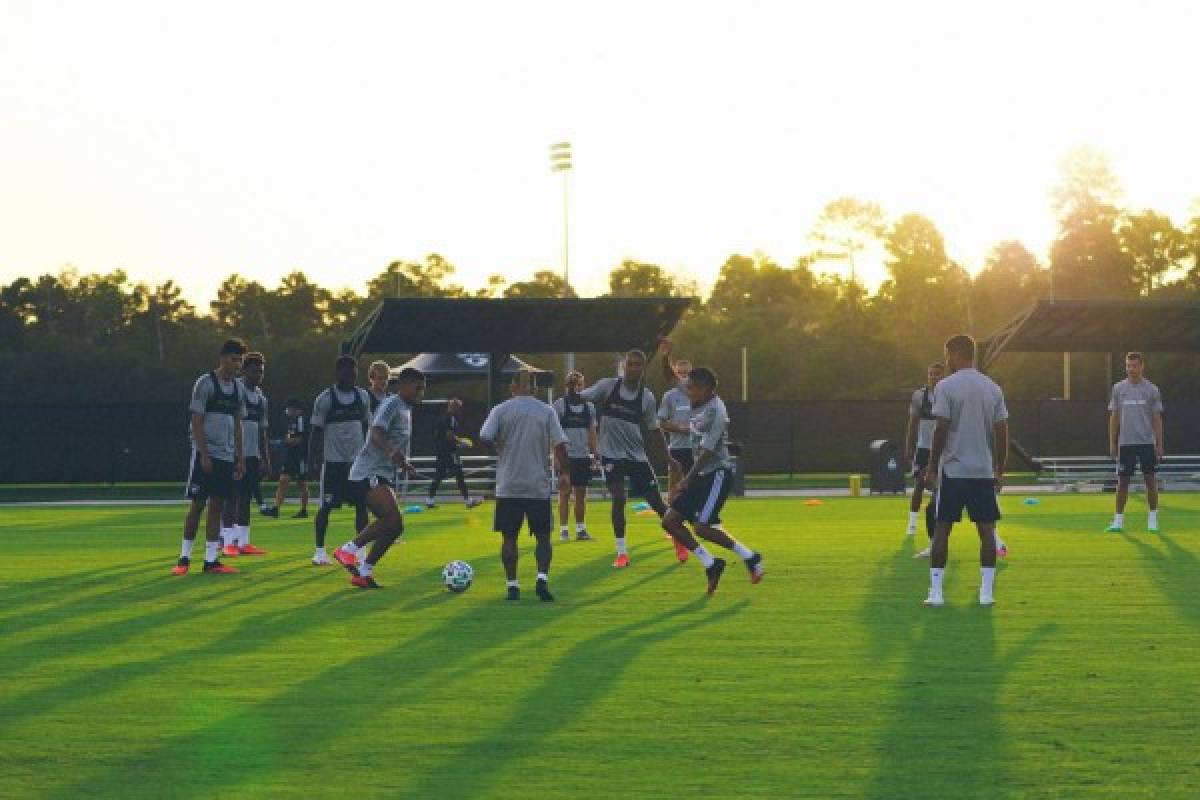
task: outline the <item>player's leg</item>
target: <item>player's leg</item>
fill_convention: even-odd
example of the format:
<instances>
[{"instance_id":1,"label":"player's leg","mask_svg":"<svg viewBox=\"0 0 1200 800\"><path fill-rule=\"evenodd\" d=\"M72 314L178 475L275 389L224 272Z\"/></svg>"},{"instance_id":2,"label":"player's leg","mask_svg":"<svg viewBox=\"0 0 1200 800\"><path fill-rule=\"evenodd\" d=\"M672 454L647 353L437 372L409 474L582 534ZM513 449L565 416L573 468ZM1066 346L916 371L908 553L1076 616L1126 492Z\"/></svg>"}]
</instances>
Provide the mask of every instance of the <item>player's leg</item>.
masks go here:
<instances>
[{"instance_id":1,"label":"player's leg","mask_svg":"<svg viewBox=\"0 0 1200 800\"><path fill-rule=\"evenodd\" d=\"M465 473L460 459L456 456L453 461L452 473L455 479L456 485L465 502L469 502L470 498L469 491L466 482Z\"/></svg>"},{"instance_id":2,"label":"player's leg","mask_svg":"<svg viewBox=\"0 0 1200 800\"><path fill-rule=\"evenodd\" d=\"M686 513L678 509L688 507L684 501L689 492L685 492L676 497L673 505L663 517L661 523L663 528L677 544L696 556L698 561L705 570L707 582L707 592L711 595L716 589L726 564L724 560L713 556L704 545L700 544L685 523Z\"/></svg>"},{"instance_id":3,"label":"player's leg","mask_svg":"<svg viewBox=\"0 0 1200 800\"><path fill-rule=\"evenodd\" d=\"M914 456L913 469L913 476L914 486L910 506L908 525L905 535L915 535L917 529L921 504L926 488L923 475L929 459L929 450L924 448L918 448Z\"/></svg>"},{"instance_id":4,"label":"player's leg","mask_svg":"<svg viewBox=\"0 0 1200 800\"><path fill-rule=\"evenodd\" d=\"M1140 455L1141 467L1146 489L1146 497L1149 510L1148 515L1148 532L1157 533L1158 529L1157 513L1159 501L1159 486L1157 478L1157 457L1153 446L1147 446L1143 447Z\"/></svg>"},{"instance_id":5,"label":"player's leg","mask_svg":"<svg viewBox=\"0 0 1200 800\"><path fill-rule=\"evenodd\" d=\"M220 538L222 545L222 553L231 557L239 556L238 547L238 540L236 514L236 502L229 502L224 504L220 524Z\"/></svg>"},{"instance_id":6,"label":"player's leg","mask_svg":"<svg viewBox=\"0 0 1200 800\"><path fill-rule=\"evenodd\" d=\"M587 485L582 486L572 486L571 490L574 496L574 515L576 530L576 536L577 540L590 540L591 538L587 531L585 522L587 501Z\"/></svg>"},{"instance_id":7,"label":"player's leg","mask_svg":"<svg viewBox=\"0 0 1200 800\"><path fill-rule=\"evenodd\" d=\"M939 606L944 604L943 595L943 579L948 557L948 542L954 523L960 520L962 511L966 504L966 492L961 479L955 479L943 476L937 491L936 523L931 547L930 588L925 602L926 606Z\"/></svg>"},{"instance_id":8,"label":"player's leg","mask_svg":"<svg viewBox=\"0 0 1200 800\"><path fill-rule=\"evenodd\" d=\"M551 603L554 599L548 588L549 574L553 551L551 536L554 527L550 500L545 500L530 500L525 502L526 509L525 514L529 528L536 541L535 554L537 573L535 591L540 600Z\"/></svg>"},{"instance_id":9,"label":"player's leg","mask_svg":"<svg viewBox=\"0 0 1200 800\"><path fill-rule=\"evenodd\" d=\"M249 459L246 465L246 472L241 481L237 482L234 502L236 507L235 518L235 531L240 555L265 555L267 552L250 543L251 498L260 480L258 459Z\"/></svg>"},{"instance_id":10,"label":"player's leg","mask_svg":"<svg viewBox=\"0 0 1200 800\"><path fill-rule=\"evenodd\" d=\"M379 588L373 577L375 567L403 531L403 521L392 486L384 480L374 480L375 485L368 488L365 499L368 507L375 519L347 545L343 545L338 552L348 551L355 555L370 542L371 548L365 559L357 568L359 574L352 579L352 584L361 588Z\"/></svg>"},{"instance_id":11,"label":"player's leg","mask_svg":"<svg viewBox=\"0 0 1200 800\"><path fill-rule=\"evenodd\" d=\"M1000 517L1000 513L993 485L989 480L971 481L971 490L967 505L968 512L972 521L976 523L980 540L981 585L979 592L979 601L981 605L989 606L993 604L993 594L997 549L995 529Z\"/></svg>"},{"instance_id":12,"label":"player's leg","mask_svg":"<svg viewBox=\"0 0 1200 800\"><path fill-rule=\"evenodd\" d=\"M629 562L626 543L626 524L625 511L626 495L625 484L626 462L619 460L614 460L605 459L604 464L606 484L611 498L611 519L614 535L617 555L613 565L617 568L623 568L628 566Z\"/></svg>"},{"instance_id":13,"label":"player's leg","mask_svg":"<svg viewBox=\"0 0 1200 800\"><path fill-rule=\"evenodd\" d=\"M308 516L309 490L307 475L302 473L298 478L298 482L300 491L300 498L301 508L294 517L303 518Z\"/></svg>"},{"instance_id":14,"label":"player's leg","mask_svg":"<svg viewBox=\"0 0 1200 800\"><path fill-rule=\"evenodd\" d=\"M330 564L325 547L329 519L333 509L333 499L332 495L334 475L331 474L330 462L323 462L319 476L318 493L318 508L314 520L314 541L315 547L312 563L316 566L324 566Z\"/></svg>"},{"instance_id":15,"label":"player's leg","mask_svg":"<svg viewBox=\"0 0 1200 800\"><path fill-rule=\"evenodd\" d=\"M569 512L572 487L569 485L564 488L560 486L559 491L558 513L560 528L560 537L563 542L569 541L570 537L568 525L568 516Z\"/></svg>"},{"instance_id":16,"label":"player's leg","mask_svg":"<svg viewBox=\"0 0 1200 800\"><path fill-rule=\"evenodd\" d=\"M277 516L279 510L282 506L286 498L286 494L290 483L290 474L286 471L280 473L274 500L274 507Z\"/></svg>"},{"instance_id":17,"label":"player's leg","mask_svg":"<svg viewBox=\"0 0 1200 800\"><path fill-rule=\"evenodd\" d=\"M447 475L447 466L442 456L438 456L436 460L434 476L429 486L426 504L427 508L432 508L436 507L436 495L442 482Z\"/></svg>"},{"instance_id":18,"label":"player's leg","mask_svg":"<svg viewBox=\"0 0 1200 800\"><path fill-rule=\"evenodd\" d=\"M1119 448L1117 475L1117 486L1115 502L1115 513L1112 522L1105 532L1119 533L1123 531L1124 513L1128 497L1130 482L1137 465L1137 453L1131 446L1126 445Z\"/></svg>"},{"instance_id":19,"label":"player's leg","mask_svg":"<svg viewBox=\"0 0 1200 800\"><path fill-rule=\"evenodd\" d=\"M721 512L729 494L733 477L732 470L718 469L708 475L697 477L694 490L690 485L685 502L680 507L691 514L695 524L696 535L734 552L742 560L748 570L751 582L757 584L762 580L764 573L761 554L752 550L737 540L721 527Z\"/></svg>"},{"instance_id":20,"label":"player's leg","mask_svg":"<svg viewBox=\"0 0 1200 800\"><path fill-rule=\"evenodd\" d=\"M228 573L239 572L235 568L227 567L219 562L219 555L221 551L220 526L225 506L231 501L232 491L232 467L230 463L227 475L221 466L222 462L214 462L214 486L209 497L205 523L206 539L204 573Z\"/></svg>"},{"instance_id":21,"label":"player's leg","mask_svg":"<svg viewBox=\"0 0 1200 800\"><path fill-rule=\"evenodd\" d=\"M665 515L668 509L660 493L657 476L648 462L633 462L630 466L630 482L634 495L643 497L652 510L661 518ZM686 563L691 552L672 536L677 560L681 563Z\"/></svg>"},{"instance_id":22,"label":"player's leg","mask_svg":"<svg viewBox=\"0 0 1200 800\"><path fill-rule=\"evenodd\" d=\"M500 555L506 578L506 595L508 600L515 601L520 600L520 591L517 570L519 557L518 537L524 517L524 513L518 501L512 498L496 498L493 522L493 530L502 536Z\"/></svg>"},{"instance_id":23,"label":"player's leg","mask_svg":"<svg viewBox=\"0 0 1200 800\"><path fill-rule=\"evenodd\" d=\"M936 511L938 494L936 487L932 487L925 508L925 524L927 535L928 543L926 547L914 554L913 558L929 558L931 555L931 548L935 530L936 522Z\"/></svg>"}]
</instances>

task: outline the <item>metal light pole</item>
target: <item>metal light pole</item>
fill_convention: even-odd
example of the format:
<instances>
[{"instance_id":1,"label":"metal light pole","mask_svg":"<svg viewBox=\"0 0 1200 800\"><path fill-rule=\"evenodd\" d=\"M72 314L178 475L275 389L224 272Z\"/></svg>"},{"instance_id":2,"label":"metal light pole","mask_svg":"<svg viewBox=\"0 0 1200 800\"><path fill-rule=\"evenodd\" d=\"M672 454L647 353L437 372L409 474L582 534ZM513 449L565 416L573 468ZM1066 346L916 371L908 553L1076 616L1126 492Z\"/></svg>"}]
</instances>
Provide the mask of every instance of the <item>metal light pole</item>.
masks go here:
<instances>
[{"instance_id":1,"label":"metal light pole","mask_svg":"<svg viewBox=\"0 0 1200 800\"><path fill-rule=\"evenodd\" d=\"M562 257L564 282L564 297L570 297L569 264L569 232L568 173L573 169L571 143L565 141L552 144L549 149L550 168L552 172L561 173L562 177L563 242L563 253ZM564 365L567 373L574 369L574 353L566 353Z\"/></svg>"}]
</instances>

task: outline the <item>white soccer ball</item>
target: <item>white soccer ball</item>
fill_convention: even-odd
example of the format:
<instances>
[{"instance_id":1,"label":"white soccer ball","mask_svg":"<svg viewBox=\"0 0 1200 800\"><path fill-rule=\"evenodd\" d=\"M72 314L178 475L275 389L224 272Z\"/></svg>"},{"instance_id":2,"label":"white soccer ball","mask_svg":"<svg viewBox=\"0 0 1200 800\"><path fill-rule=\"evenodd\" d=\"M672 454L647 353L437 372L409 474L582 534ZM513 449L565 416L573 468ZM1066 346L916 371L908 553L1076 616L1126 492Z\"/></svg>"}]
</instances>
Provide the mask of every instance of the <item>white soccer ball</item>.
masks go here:
<instances>
[{"instance_id":1,"label":"white soccer ball","mask_svg":"<svg viewBox=\"0 0 1200 800\"><path fill-rule=\"evenodd\" d=\"M460 593L465 591L471 586L474 575L472 567L464 561L456 560L447 564L442 571L443 582L447 589L453 592Z\"/></svg>"}]
</instances>

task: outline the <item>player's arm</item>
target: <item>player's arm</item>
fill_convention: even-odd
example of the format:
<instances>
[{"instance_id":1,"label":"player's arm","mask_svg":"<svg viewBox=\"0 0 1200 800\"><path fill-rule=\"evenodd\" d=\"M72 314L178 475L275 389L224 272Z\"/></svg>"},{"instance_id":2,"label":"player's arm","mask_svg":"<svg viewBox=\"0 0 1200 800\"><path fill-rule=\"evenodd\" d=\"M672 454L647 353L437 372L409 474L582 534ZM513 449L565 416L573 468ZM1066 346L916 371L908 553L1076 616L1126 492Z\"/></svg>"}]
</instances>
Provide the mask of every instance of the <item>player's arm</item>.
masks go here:
<instances>
[{"instance_id":1,"label":"player's arm","mask_svg":"<svg viewBox=\"0 0 1200 800\"><path fill-rule=\"evenodd\" d=\"M244 406L242 406L240 415L234 421L234 479L241 479L245 473L243 420L247 414Z\"/></svg>"},{"instance_id":2,"label":"player's arm","mask_svg":"<svg viewBox=\"0 0 1200 800\"><path fill-rule=\"evenodd\" d=\"M906 432L905 451L905 462L912 464L915 454L915 448L920 420L918 416L910 414L908 420Z\"/></svg>"},{"instance_id":3,"label":"player's arm","mask_svg":"<svg viewBox=\"0 0 1200 800\"><path fill-rule=\"evenodd\" d=\"M321 467L323 460L323 449L324 425L313 424L310 434L307 461L311 470L316 470Z\"/></svg>"},{"instance_id":4,"label":"player's arm","mask_svg":"<svg viewBox=\"0 0 1200 800\"><path fill-rule=\"evenodd\" d=\"M1117 411L1110 411L1109 423L1108 427L1109 433L1109 444L1110 456L1114 461L1118 458L1119 451L1118 446L1120 425L1119 414Z\"/></svg>"},{"instance_id":5,"label":"player's arm","mask_svg":"<svg viewBox=\"0 0 1200 800\"><path fill-rule=\"evenodd\" d=\"M266 419L264 414L263 424L258 427L258 432L260 459L260 474L269 476L271 473L271 465L269 443L267 432Z\"/></svg>"},{"instance_id":6,"label":"player's arm","mask_svg":"<svg viewBox=\"0 0 1200 800\"><path fill-rule=\"evenodd\" d=\"M950 422L949 418L938 416L936 421L930 455L929 463L923 476L926 485L933 485L937 477L939 463L947 441ZM1007 453L1007 432L1005 442L1005 450Z\"/></svg>"},{"instance_id":7,"label":"player's arm","mask_svg":"<svg viewBox=\"0 0 1200 800\"><path fill-rule=\"evenodd\" d=\"M997 421L993 424L994 444L994 450L993 454L994 462L995 487L998 492L1003 484L1007 463L1009 447L1009 427L1007 419Z\"/></svg>"},{"instance_id":8,"label":"player's arm","mask_svg":"<svg viewBox=\"0 0 1200 800\"><path fill-rule=\"evenodd\" d=\"M204 420L203 414L192 411L191 416L191 429L193 442L197 452L201 458L201 467L206 472L210 472L212 468L211 458L208 452L207 445L204 434L203 422Z\"/></svg>"},{"instance_id":9,"label":"player's arm","mask_svg":"<svg viewBox=\"0 0 1200 800\"><path fill-rule=\"evenodd\" d=\"M659 349L661 356L661 369L665 384L669 388L677 382L677 378L670 358L673 348L672 342L668 339L663 338L660 342Z\"/></svg>"},{"instance_id":10,"label":"player's arm","mask_svg":"<svg viewBox=\"0 0 1200 800\"><path fill-rule=\"evenodd\" d=\"M1165 453L1164 427L1161 413L1155 412L1153 419L1153 427L1156 444L1156 454L1158 458L1164 457Z\"/></svg>"},{"instance_id":11,"label":"player's arm","mask_svg":"<svg viewBox=\"0 0 1200 800\"><path fill-rule=\"evenodd\" d=\"M588 444L589 452L594 460L598 453L598 446L597 427L594 420L588 428Z\"/></svg>"}]
</instances>

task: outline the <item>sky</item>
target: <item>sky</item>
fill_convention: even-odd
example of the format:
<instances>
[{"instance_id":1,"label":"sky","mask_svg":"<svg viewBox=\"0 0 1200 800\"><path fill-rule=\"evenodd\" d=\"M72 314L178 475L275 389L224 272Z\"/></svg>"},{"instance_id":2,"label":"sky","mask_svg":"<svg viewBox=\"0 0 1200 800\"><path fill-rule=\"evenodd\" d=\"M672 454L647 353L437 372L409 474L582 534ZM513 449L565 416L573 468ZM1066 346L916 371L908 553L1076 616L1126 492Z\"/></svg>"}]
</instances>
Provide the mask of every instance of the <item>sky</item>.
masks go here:
<instances>
[{"instance_id":1,"label":"sky","mask_svg":"<svg viewBox=\"0 0 1200 800\"><path fill-rule=\"evenodd\" d=\"M974 273L998 241L1017 237L1043 257L1056 229L1048 201L1059 160L1075 147L1094 145L1110 157L1130 208L1156 208L1183 222L1200 194L1194 36L1200 28L1200 4L1185 2L671 2L204 2L71 2L0 0L0 283L72 266L84 272L124 269L137 281L179 283L194 302L207 303L232 271L271 285L296 268L323 285L359 289L390 262L438 252L458 266L457 282L475 289L492 273L521 281L538 269L562 270L563 179L549 170L548 145L570 140L576 166L569 176L571 281L583 295L604 292L608 272L624 258L653 262L706 288L730 253L760 251L786 265L813 248L808 236L824 204L845 194L880 203L891 218L917 211L936 221L952 255ZM868 285L884 277L879 264L858 265Z\"/></svg>"}]
</instances>

